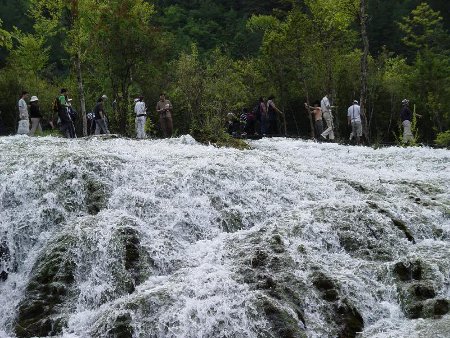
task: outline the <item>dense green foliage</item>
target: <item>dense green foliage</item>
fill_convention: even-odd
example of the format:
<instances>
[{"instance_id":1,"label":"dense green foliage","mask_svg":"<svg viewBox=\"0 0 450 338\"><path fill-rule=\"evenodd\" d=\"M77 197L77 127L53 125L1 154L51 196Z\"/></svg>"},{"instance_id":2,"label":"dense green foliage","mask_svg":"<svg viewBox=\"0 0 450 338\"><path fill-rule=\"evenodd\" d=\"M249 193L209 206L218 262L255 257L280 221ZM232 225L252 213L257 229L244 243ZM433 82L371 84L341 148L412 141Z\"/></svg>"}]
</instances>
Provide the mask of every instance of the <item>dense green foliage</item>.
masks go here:
<instances>
[{"instance_id":1,"label":"dense green foliage","mask_svg":"<svg viewBox=\"0 0 450 338\"><path fill-rule=\"evenodd\" d=\"M253 107L258 97L275 95L277 105L285 112L288 134L310 136L310 120L302 102L320 100L326 91L331 92L333 104L337 105L336 126L338 137L347 138L346 109L353 99L359 99L360 83L361 38L359 28L359 0L269 0L265 1L207 0L188 1L174 0L97 0L19 0L15 2L0 0L0 116L4 133L13 133L16 127L16 102L20 91L24 89L39 97L47 118L52 120L51 103L60 87L68 87L75 102L81 102L78 76L82 75L87 112L91 110L97 97L106 92L110 100L107 104L112 131L133 136L132 98L142 94L153 113L153 126L158 124L154 108L160 92L166 91L175 106L174 125L178 133L208 134L212 139L221 138L227 112ZM417 1L367 0L369 9L368 32L370 44L367 113L372 140L378 142L394 142L397 138L401 100L407 96L421 117L417 122L419 142L431 143L450 127L450 51L448 3L440 0ZM79 118L77 128L82 132L82 122ZM81 110L81 103L74 105Z\"/></svg>"}]
</instances>

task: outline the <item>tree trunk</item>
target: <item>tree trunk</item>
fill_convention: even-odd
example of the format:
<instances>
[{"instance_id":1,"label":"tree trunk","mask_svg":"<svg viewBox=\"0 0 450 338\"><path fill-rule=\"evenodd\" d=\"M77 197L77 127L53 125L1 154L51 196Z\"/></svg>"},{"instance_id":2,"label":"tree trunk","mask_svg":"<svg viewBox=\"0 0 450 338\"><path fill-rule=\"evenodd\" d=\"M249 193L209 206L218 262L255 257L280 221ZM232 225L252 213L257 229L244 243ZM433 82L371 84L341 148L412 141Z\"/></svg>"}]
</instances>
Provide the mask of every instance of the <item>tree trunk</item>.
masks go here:
<instances>
[{"instance_id":1,"label":"tree trunk","mask_svg":"<svg viewBox=\"0 0 450 338\"><path fill-rule=\"evenodd\" d=\"M367 33L367 0L360 0L360 19L361 37L363 45L363 51L361 59L361 85L360 104L362 120L363 127L363 131L367 141L370 143L370 136L369 132L368 121L366 112L367 100L367 92L368 70L369 41Z\"/></svg>"},{"instance_id":2,"label":"tree trunk","mask_svg":"<svg viewBox=\"0 0 450 338\"><path fill-rule=\"evenodd\" d=\"M312 139L316 138L315 137L315 132L314 125L311 112L310 112L309 108L307 108L307 112L310 124L311 136ZM303 80L304 87L306 95L307 101L307 105L310 106L309 92L308 89L306 80Z\"/></svg>"},{"instance_id":3,"label":"tree trunk","mask_svg":"<svg viewBox=\"0 0 450 338\"><path fill-rule=\"evenodd\" d=\"M80 102L81 113L82 117L83 131L83 136L87 136L87 125L86 110L86 106L82 76L81 65L80 52L79 49L75 57L75 64L77 76L78 89Z\"/></svg>"}]
</instances>

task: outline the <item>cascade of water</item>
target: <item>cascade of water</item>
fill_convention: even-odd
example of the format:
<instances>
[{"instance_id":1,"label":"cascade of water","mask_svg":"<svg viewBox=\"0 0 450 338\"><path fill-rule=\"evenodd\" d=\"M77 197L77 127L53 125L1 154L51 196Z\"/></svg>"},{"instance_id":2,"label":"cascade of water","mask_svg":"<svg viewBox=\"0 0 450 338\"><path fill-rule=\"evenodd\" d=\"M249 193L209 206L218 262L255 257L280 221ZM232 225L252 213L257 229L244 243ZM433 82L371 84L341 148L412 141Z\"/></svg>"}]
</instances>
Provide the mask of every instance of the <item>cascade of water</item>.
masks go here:
<instances>
[{"instance_id":1,"label":"cascade of water","mask_svg":"<svg viewBox=\"0 0 450 338\"><path fill-rule=\"evenodd\" d=\"M69 140L15 136L0 139L0 337L26 337L55 335L66 337L382 337L446 336L449 331L450 253L450 154L447 150L387 148L378 150L282 139L267 139L251 142L252 150L219 149L198 144L189 136L168 140L139 142L120 139Z\"/></svg>"}]
</instances>

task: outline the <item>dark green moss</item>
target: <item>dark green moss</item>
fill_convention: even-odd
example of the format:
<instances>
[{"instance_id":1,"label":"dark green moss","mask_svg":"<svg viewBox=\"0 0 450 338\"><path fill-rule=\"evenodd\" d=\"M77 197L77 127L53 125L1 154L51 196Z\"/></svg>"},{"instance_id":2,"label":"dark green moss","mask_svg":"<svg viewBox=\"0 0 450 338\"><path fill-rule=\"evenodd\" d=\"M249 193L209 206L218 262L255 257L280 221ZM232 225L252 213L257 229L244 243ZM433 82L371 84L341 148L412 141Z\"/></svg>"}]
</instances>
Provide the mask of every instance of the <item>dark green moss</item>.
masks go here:
<instances>
[{"instance_id":1,"label":"dark green moss","mask_svg":"<svg viewBox=\"0 0 450 338\"><path fill-rule=\"evenodd\" d=\"M74 276L75 264L69 249L71 245L76 241L73 237L64 236L51 245L49 250L42 255L38 260L33 269L32 277L27 286L24 297L20 303L17 316L15 330L17 337L21 338L25 338L37 336L48 336L60 334L66 322L66 318L60 315L60 310L68 300L70 290L74 281Z\"/></svg>"}]
</instances>

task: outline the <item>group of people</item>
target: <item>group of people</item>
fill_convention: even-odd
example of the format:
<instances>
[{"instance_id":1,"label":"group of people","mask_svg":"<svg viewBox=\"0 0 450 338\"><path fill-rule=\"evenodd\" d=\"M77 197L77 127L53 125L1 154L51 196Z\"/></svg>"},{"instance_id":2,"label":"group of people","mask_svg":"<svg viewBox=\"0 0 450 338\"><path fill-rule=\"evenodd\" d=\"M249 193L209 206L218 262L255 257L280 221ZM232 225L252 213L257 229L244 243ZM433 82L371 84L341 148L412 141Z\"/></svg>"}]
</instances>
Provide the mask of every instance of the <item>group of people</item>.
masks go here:
<instances>
[{"instance_id":1,"label":"group of people","mask_svg":"<svg viewBox=\"0 0 450 338\"><path fill-rule=\"evenodd\" d=\"M258 102L252 110L244 108L239 118L233 113L228 113L228 133L233 136L262 136L279 134L278 115L284 116L283 112L275 105L274 97L270 96L267 101L263 97L259 98ZM17 133L33 136L36 132L42 132L41 121L43 117L40 111L38 96L31 96L28 105L26 101L30 95L24 90L18 103L19 121ZM335 140L332 109L336 108L330 104L329 98L330 94L326 94L321 101L316 101L312 107L305 103L305 107L310 111L314 119L315 136L317 140ZM67 89L63 88L53 104L53 110L58 116L57 124L65 138L76 138L74 123L78 114L72 106ZM88 126L89 135L109 134L107 114L103 103L108 99L105 94L98 99L93 112L87 114ZM156 110L158 114L162 133L164 138L169 138L173 135L172 104L167 98L165 94L161 92L159 100L156 105ZM358 101L355 99L347 111L347 118L348 124L351 128L350 141L355 138L356 144L360 145L363 132L361 114L361 109ZM144 96L134 99L134 106L136 138L143 139L147 137L145 127L148 116ZM402 102L402 109L400 115L403 128L403 142L408 143L414 139L411 129L413 114L409 108L409 100L405 99ZM327 127L324 131L324 119ZM54 128L53 121L48 122Z\"/></svg>"},{"instance_id":2,"label":"group of people","mask_svg":"<svg viewBox=\"0 0 450 338\"><path fill-rule=\"evenodd\" d=\"M19 120L17 134L34 136L36 132L42 133L42 122L43 116L40 109L38 96L32 96L29 100L29 105L26 100L30 97L30 95L27 91L23 91L18 102ZM57 124L65 137L70 138L75 138L76 136L75 128L74 124L77 114L71 103L72 99L69 98L67 89L61 89L60 94L55 99L53 103L53 111L58 114ZM50 127L54 129L53 120L49 120Z\"/></svg>"},{"instance_id":3,"label":"group of people","mask_svg":"<svg viewBox=\"0 0 450 338\"><path fill-rule=\"evenodd\" d=\"M257 135L259 136L274 135L280 134L277 116L278 114L284 117L284 113L275 105L274 96L270 96L267 101L262 97L259 98L258 102L253 109L243 108L241 115L238 118L235 113L230 112L227 116L227 124L228 122L227 130L230 135L235 136L250 136Z\"/></svg>"},{"instance_id":4,"label":"group of people","mask_svg":"<svg viewBox=\"0 0 450 338\"><path fill-rule=\"evenodd\" d=\"M30 96L27 91L23 91L18 102L19 120L17 134L34 136L36 132L42 133L42 129L41 122L43 118L39 105L39 100L37 96ZM72 99L69 98L67 89L63 88L53 102L53 113L57 113L57 125L65 138L76 138L76 134L74 122L77 118L77 113L71 103ZM105 107L105 101L109 98L103 94L97 101L95 106L91 112L87 113L87 130L89 135L109 134L108 121L107 113ZM165 138L171 137L173 133L172 111L173 107L170 101L166 99L165 94L163 92L156 106L156 110L159 115L162 133ZM135 104L134 108L135 120L136 138L141 139L146 138L145 126L147 117L147 108L142 95L134 100ZM55 127L52 119L48 122L51 128ZM26 102L29 98L29 103Z\"/></svg>"},{"instance_id":5,"label":"group of people","mask_svg":"<svg viewBox=\"0 0 450 338\"><path fill-rule=\"evenodd\" d=\"M310 110L314 117L315 137L319 140L334 140L334 131L332 109L336 107L330 105L328 94L320 102L316 101L312 107L305 103L305 107ZM354 100L352 104L347 111L347 120L348 124L351 129L349 140L350 142L354 138L357 145L361 145L361 140L363 133L361 114L361 109L358 101ZM400 113L403 129L403 142L406 143L412 142L414 138L411 130L411 126L413 115L409 107L409 100L405 99L402 102L402 109ZM323 119L326 123L327 129L323 132Z\"/></svg>"},{"instance_id":6,"label":"group of people","mask_svg":"<svg viewBox=\"0 0 450 338\"><path fill-rule=\"evenodd\" d=\"M160 98L156 105L156 110L159 116L160 125L162 133L164 138L170 138L173 133L173 127L172 112L173 108L172 104L166 97L165 93L161 93ZM136 139L142 139L146 138L145 126L147 118L147 108L143 96L139 96L141 97L135 99L135 104L134 111L135 115L135 119Z\"/></svg>"}]
</instances>

